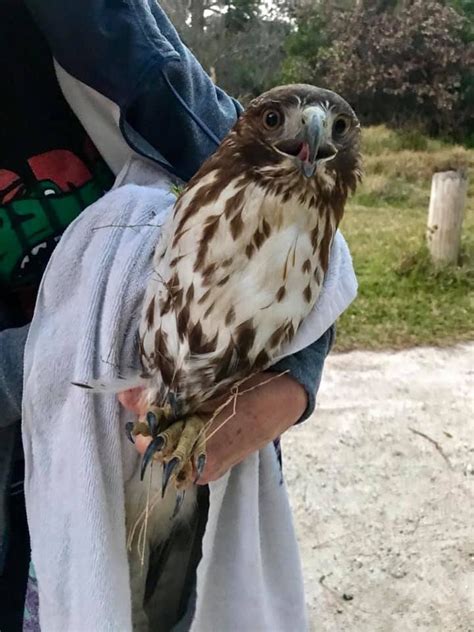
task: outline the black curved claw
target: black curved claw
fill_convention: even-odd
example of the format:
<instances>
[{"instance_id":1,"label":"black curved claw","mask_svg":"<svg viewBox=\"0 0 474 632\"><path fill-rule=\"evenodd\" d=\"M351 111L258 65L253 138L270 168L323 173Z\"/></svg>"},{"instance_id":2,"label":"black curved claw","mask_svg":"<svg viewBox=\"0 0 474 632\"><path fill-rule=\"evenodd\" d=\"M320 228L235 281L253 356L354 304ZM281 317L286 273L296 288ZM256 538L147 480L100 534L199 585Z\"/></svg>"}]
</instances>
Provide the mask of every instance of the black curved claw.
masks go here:
<instances>
[{"instance_id":1,"label":"black curved claw","mask_svg":"<svg viewBox=\"0 0 474 632\"><path fill-rule=\"evenodd\" d=\"M133 433L134 423L132 422L127 422L125 426L125 430L127 437L131 443L135 444L135 439Z\"/></svg>"},{"instance_id":2,"label":"black curved claw","mask_svg":"<svg viewBox=\"0 0 474 632\"><path fill-rule=\"evenodd\" d=\"M176 396L174 392L170 391L168 395L168 401L170 405L173 415L176 419L178 416L178 409L177 400Z\"/></svg>"},{"instance_id":3,"label":"black curved claw","mask_svg":"<svg viewBox=\"0 0 474 632\"><path fill-rule=\"evenodd\" d=\"M196 465L197 476L196 477L194 483L197 483L201 476L205 467L207 459L207 457L205 453L201 453L197 458Z\"/></svg>"},{"instance_id":4,"label":"black curved claw","mask_svg":"<svg viewBox=\"0 0 474 632\"><path fill-rule=\"evenodd\" d=\"M175 507L171 519L174 519L178 514L184 501L185 494L185 490L183 490L177 492L176 501Z\"/></svg>"},{"instance_id":5,"label":"black curved claw","mask_svg":"<svg viewBox=\"0 0 474 632\"><path fill-rule=\"evenodd\" d=\"M180 463L180 459L177 457L173 457L171 460L164 464L163 468L162 489L162 497L164 497L166 490L168 484L172 474L176 468Z\"/></svg>"},{"instance_id":6,"label":"black curved claw","mask_svg":"<svg viewBox=\"0 0 474 632\"><path fill-rule=\"evenodd\" d=\"M142 460L140 476L141 480L143 480L145 472L149 462L150 462L156 452L162 449L165 443L165 439L161 436L159 436L153 439L146 449Z\"/></svg>"},{"instance_id":7,"label":"black curved claw","mask_svg":"<svg viewBox=\"0 0 474 632\"><path fill-rule=\"evenodd\" d=\"M156 414L152 411L148 411L146 414L146 419L150 432L151 436L154 437L156 436L158 429L158 420Z\"/></svg>"}]
</instances>

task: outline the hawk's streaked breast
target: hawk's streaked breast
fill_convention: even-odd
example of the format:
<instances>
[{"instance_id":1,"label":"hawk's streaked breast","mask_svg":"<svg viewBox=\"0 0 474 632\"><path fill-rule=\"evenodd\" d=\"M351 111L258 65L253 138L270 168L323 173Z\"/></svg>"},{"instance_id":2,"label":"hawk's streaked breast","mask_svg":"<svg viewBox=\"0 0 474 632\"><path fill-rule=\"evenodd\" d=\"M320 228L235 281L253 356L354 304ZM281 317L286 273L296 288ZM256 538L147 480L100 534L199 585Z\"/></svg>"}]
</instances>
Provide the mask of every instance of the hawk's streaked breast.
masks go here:
<instances>
[{"instance_id":1,"label":"hawk's streaked breast","mask_svg":"<svg viewBox=\"0 0 474 632\"><path fill-rule=\"evenodd\" d=\"M213 157L208 160L182 193L168 222L155 255L153 276L146 293L143 321L140 332L144 367L150 378L149 403L160 404L171 390L181 405L181 414L191 411L225 385L271 364L284 343L290 340L316 301L322 285L333 237L342 216L345 200L358 178L359 160L355 134L353 152L342 150L335 160L320 165L314 177L308 178L297 166L298 158L278 150L273 132L264 133L258 126L259 118L265 110L267 100L274 105L277 96L286 105L287 127L293 135L302 118L297 109L318 102L317 88L295 86L263 97L245 113ZM335 94L335 107L341 108L338 98ZM299 122L290 123L293 114Z\"/></svg>"}]
</instances>

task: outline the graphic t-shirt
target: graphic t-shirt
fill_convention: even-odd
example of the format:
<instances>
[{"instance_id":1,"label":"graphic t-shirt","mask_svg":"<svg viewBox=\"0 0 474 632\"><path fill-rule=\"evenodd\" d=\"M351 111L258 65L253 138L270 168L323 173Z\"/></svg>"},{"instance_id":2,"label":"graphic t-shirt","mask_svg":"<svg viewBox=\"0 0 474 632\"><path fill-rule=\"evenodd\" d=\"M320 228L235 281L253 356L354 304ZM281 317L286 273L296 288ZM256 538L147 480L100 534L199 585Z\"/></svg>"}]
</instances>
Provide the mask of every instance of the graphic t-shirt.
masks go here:
<instances>
[{"instance_id":1,"label":"graphic t-shirt","mask_svg":"<svg viewBox=\"0 0 474 632\"><path fill-rule=\"evenodd\" d=\"M56 79L51 54L44 39L20 0L0 0L0 57L2 61L2 89L0 93L0 302L8 302L19 298L26 312L30 312L39 283L51 253L65 228L88 206L112 186L113 176L64 99Z\"/></svg>"}]
</instances>

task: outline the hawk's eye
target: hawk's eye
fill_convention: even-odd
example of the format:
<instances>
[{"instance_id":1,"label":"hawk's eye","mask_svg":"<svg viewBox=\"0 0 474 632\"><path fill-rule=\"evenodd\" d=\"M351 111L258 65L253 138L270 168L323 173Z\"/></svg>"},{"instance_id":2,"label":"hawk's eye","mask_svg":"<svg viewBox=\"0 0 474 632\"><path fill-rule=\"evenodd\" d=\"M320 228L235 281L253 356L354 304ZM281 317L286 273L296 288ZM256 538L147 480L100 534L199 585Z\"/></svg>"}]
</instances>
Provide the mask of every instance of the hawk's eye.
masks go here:
<instances>
[{"instance_id":1,"label":"hawk's eye","mask_svg":"<svg viewBox=\"0 0 474 632\"><path fill-rule=\"evenodd\" d=\"M268 110L264 113L263 120L264 126L268 129L274 129L281 125L282 121L282 116L279 111L275 110Z\"/></svg>"},{"instance_id":2,"label":"hawk's eye","mask_svg":"<svg viewBox=\"0 0 474 632\"><path fill-rule=\"evenodd\" d=\"M351 123L348 117L344 116L340 116L336 118L333 124L332 130L333 138L340 139L344 137L348 132L351 126Z\"/></svg>"}]
</instances>

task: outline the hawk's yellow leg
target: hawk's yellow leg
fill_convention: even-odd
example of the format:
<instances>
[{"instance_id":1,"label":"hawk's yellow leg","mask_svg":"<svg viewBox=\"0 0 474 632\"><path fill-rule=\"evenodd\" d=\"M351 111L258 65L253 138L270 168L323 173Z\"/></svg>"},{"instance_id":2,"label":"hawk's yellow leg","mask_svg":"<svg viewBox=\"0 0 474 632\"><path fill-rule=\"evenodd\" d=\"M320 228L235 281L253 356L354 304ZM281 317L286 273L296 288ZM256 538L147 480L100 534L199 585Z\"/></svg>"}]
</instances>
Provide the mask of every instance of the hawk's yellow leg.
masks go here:
<instances>
[{"instance_id":1,"label":"hawk's yellow leg","mask_svg":"<svg viewBox=\"0 0 474 632\"><path fill-rule=\"evenodd\" d=\"M196 478L195 469L199 478L205 465L206 453L206 441L204 427L206 423L204 419L196 415L192 415L184 420L184 425L178 439L176 446L173 450L166 450L167 462L165 466L163 485L166 488L167 481L165 481L166 476L174 476L175 484L178 489L184 489L194 482ZM166 437L167 433L173 433L175 436L174 427L180 424L179 420L161 435Z\"/></svg>"},{"instance_id":2,"label":"hawk's yellow leg","mask_svg":"<svg viewBox=\"0 0 474 632\"><path fill-rule=\"evenodd\" d=\"M184 419L169 423L169 411L157 408L150 408L145 417L146 421L139 419L132 430L132 435L141 434L145 436L151 436L152 440L144 454L142 465L142 478L148 464L153 457L163 462L163 495L170 480L173 479L177 490L185 489L197 480L202 473L206 460L206 437L204 431L206 420L198 415L192 415Z\"/></svg>"}]
</instances>

